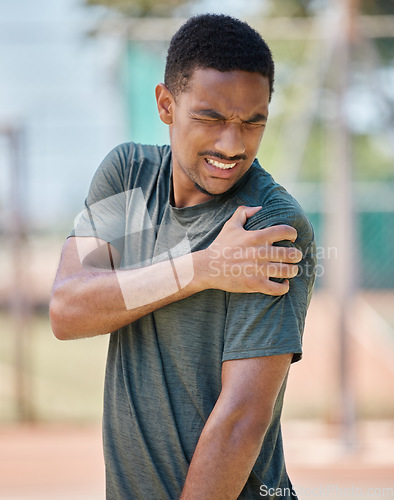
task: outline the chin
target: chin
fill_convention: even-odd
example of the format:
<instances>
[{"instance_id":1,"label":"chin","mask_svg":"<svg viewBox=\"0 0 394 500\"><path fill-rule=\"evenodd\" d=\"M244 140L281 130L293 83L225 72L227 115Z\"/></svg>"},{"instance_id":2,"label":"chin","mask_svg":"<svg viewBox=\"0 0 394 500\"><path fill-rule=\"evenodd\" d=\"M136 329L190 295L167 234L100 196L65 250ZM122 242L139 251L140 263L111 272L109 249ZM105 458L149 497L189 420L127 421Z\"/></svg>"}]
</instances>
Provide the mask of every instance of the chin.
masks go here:
<instances>
[{"instance_id":1,"label":"chin","mask_svg":"<svg viewBox=\"0 0 394 500\"><path fill-rule=\"evenodd\" d=\"M209 196L214 196L220 193L213 193L207 190L201 186L197 183L195 182L194 184L195 188L199 190L202 194Z\"/></svg>"}]
</instances>

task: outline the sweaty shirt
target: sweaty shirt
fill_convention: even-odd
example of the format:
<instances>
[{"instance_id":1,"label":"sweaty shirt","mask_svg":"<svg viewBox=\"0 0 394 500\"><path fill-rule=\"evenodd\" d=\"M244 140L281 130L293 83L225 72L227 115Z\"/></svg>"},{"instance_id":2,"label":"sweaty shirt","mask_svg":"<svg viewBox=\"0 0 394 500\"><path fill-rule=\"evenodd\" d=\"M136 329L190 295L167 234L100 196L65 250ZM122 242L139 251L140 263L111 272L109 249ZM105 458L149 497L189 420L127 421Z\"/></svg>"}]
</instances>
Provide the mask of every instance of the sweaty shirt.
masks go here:
<instances>
[{"instance_id":1,"label":"sweaty shirt","mask_svg":"<svg viewBox=\"0 0 394 500\"><path fill-rule=\"evenodd\" d=\"M244 229L253 230L285 223L296 228L298 236L294 245L304 253L298 276L290 280L290 290L286 295L276 297L258 293L242 294L209 289L168 305L112 333L110 338L105 381L103 429L107 500L174 500L179 498L198 439L221 391L221 366L223 361L228 360L293 353L293 361L299 360L302 352L302 333L314 279L315 257L312 228L301 207L255 160L245 175L226 193L196 206L178 208L171 206L171 146L146 146L127 143L117 147L108 154L94 176L83 212L77 221L72 236L95 236L112 244L121 254L121 268L128 269L146 266L161 260L170 264L175 257L206 248L216 237L239 205L262 206L261 210L247 221ZM274 413L259 456L239 499L269 498L268 491L275 492L274 498L296 498L286 472L283 454L280 423L285 381L275 404ZM191 276L177 276L175 267L174 286L182 286ZM126 305L131 308L124 285L120 282ZM216 273L215 262L211 262L211 272ZM236 268L227 270L236 275Z\"/></svg>"}]
</instances>

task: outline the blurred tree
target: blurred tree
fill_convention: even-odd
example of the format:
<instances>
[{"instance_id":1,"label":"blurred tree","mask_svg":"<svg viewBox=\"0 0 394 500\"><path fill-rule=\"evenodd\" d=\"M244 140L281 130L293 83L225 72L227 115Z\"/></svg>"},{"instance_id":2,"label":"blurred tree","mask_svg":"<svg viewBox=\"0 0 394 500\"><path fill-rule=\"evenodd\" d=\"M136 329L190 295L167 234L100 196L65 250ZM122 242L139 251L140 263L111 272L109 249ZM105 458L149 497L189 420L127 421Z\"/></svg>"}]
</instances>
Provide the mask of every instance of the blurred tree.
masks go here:
<instances>
[{"instance_id":1,"label":"blurred tree","mask_svg":"<svg viewBox=\"0 0 394 500\"><path fill-rule=\"evenodd\" d=\"M313 14L315 10L313 5L317 3L312 0L283 0L279 2L271 1L269 2L268 15L272 16L297 17L305 17Z\"/></svg>"},{"instance_id":2,"label":"blurred tree","mask_svg":"<svg viewBox=\"0 0 394 500\"><path fill-rule=\"evenodd\" d=\"M270 0L269 3L268 14L272 16L304 17L314 15L317 11L326 9L330 2L330 0L282 0L281 2ZM359 0L358 2L361 13L369 15L394 15L394 0Z\"/></svg>"},{"instance_id":3,"label":"blurred tree","mask_svg":"<svg viewBox=\"0 0 394 500\"><path fill-rule=\"evenodd\" d=\"M85 0L85 4L88 6L103 6L119 12L128 17L146 17L150 16L155 17L163 17L170 16L174 9L187 3L187 0Z\"/></svg>"},{"instance_id":4,"label":"blurred tree","mask_svg":"<svg viewBox=\"0 0 394 500\"><path fill-rule=\"evenodd\" d=\"M361 0L360 5L361 3L361 11L366 14L371 15L394 15L394 0Z\"/></svg>"},{"instance_id":5,"label":"blurred tree","mask_svg":"<svg viewBox=\"0 0 394 500\"><path fill-rule=\"evenodd\" d=\"M368 15L394 15L394 0L361 0L361 12ZM394 62L394 38L382 38L375 41L375 46L377 47L380 57L385 61L392 63Z\"/></svg>"}]
</instances>

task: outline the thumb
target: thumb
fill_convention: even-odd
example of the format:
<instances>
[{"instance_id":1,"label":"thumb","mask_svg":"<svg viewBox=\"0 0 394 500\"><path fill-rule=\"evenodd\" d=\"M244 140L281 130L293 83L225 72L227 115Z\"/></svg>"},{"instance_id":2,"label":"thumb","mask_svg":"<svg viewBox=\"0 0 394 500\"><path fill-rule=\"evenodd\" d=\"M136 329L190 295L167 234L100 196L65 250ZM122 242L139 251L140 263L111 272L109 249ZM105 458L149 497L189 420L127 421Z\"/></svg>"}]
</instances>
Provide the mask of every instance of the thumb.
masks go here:
<instances>
[{"instance_id":1,"label":"thumb","mask_svg":"<svg viewBox=\"0 0 394 500\"><path fill-rule=\"evenodd\" d=\"M241 206L237 208L230 220L237 225L241 227L242 227L246 224L247 219L255 214L260 210L261 210L262 206L252 207Z\"/></svg>"}]
</instances>

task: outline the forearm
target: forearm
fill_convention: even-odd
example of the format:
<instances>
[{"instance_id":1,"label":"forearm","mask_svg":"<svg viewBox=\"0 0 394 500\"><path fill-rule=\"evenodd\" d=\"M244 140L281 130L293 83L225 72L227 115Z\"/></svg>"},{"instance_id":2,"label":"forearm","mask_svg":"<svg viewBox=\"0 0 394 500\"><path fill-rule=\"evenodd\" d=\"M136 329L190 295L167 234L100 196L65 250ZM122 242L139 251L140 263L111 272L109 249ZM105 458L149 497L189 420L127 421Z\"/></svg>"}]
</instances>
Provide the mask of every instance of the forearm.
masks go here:
<instances>
[{"instance_id":1,"label":"forearm","mask_svg":"<svg viewBox=\"0 0 394 500\"><path fill-rule=\"evenodd\" d=\"M197 252L170 261L162 262L141 269L125 270L112 270L89 268L81 268L79 273L57 283L52 293L50 308L50 313L53 330L57 338L64 340L95 336L108 333L128 324L168 304L180 300L206 288L203 278L204 258L203 252Z\"/></svg>"},{"instance_id":2,"label":"forearm","mask_svg":"<svg viewBox=\"0 0 394 500\"><path fill-rule=\"evenodd\" d=\"M280 295L287 293L289 287L288 278L294 277L298 271L298 266L286 262L299 262L302 256L298 250L275 246L271 243L287 237L295 239L295 230L286 226L278 226L257 231L246 231L243 227L248 216L256 212L256 208L239 207L231 218L227 221L219 235L209 247L204 250L140 269L128 270L115 270L121 256L108 242L92 237L70 237L65 244L50 302L50 314L53 332L60 339L71 339L106 334L130 323L164 306L209 288L238 293L251 293L256 292ZM272 282L269 277L284 278L284 283ZM236 268L236 274L231 273Z\"/></svg>"},{"instance_id":3,"label":"forearm","mask_svg":"<svg viewBox=\"0 0 394 500\"><path fill-rule=\"evenodd\" d=\"M180 500L228 500L237 499L245 485L260 451L265 432L268 425L258 425L257 429L248 419L242 419L238 421L217 419L213 411L206 424L201 435L192 460Z\"/></svg>"}]
</instances>

